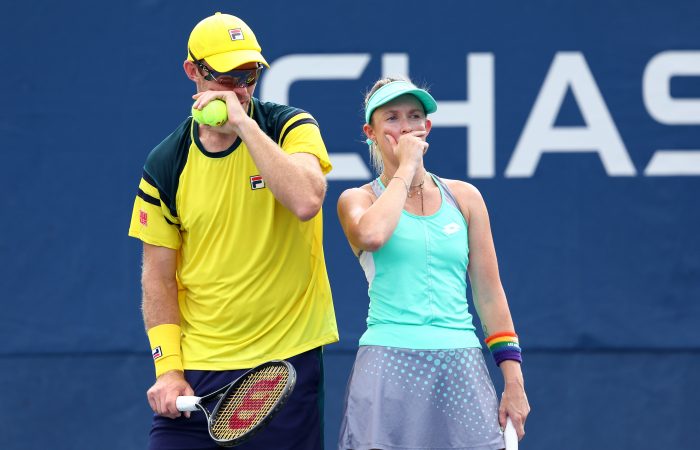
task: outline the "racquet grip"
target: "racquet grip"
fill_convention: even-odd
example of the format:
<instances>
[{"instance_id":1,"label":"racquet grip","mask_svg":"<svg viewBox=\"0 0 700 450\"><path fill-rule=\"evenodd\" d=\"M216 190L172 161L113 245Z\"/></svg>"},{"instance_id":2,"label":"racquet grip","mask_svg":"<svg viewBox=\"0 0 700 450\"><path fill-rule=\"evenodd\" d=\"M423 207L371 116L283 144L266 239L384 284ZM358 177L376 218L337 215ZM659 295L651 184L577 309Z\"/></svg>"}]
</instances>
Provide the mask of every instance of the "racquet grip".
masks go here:
<instances>
[{"instance_id":1,"label":"racquet grip","mask_svg":"<svg viewBox=\"0 0 700 450\"><path fill-rule=\"evenodd\" d=\"M507 421L504 433L505 446L505 450L518 450L518 437L515 429L510 418L511 417L507 417Z\"/></svg>"},{"instance_id":2,"label":"racquet grip","mask_svg":"<svg viewBox=\"0 0 700 450\"><path fill-rule=\"evenodd\" d=\"M176 406L178 410L182 412L189 411L197 411L197 405L201 399L201 397L193 396L178 396L176 400Z\"/></svg>"}]
</instances>

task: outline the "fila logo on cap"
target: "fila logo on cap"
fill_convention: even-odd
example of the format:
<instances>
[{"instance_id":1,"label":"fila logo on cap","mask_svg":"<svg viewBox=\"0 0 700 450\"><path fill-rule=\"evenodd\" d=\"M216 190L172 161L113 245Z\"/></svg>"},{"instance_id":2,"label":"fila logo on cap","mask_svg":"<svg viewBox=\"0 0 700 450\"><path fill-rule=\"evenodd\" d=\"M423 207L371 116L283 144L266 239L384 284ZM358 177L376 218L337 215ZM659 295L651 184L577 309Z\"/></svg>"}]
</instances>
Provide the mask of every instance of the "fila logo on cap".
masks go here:
<instances>
[{"instance_id":1,"label":"fila logo on cap","mask_svg":"<svg viewBox=\"0 0 700 450\"><path fill-rule=\"evenodd\" d=\"M230 36L232 41L241 40L245 39L241 29L242 28L235 28L237 29L232 29L228 30Z\"/></svg>"},{"instance_id":2,"label":"fila logo on cap","mask_svg":"<svg viewBox=\"0 0 700 450\"><path fill-rule=\"evenodd\" d=\"M250 181L251 189L254 190L265 188L265 184L263 179L261 175L256 175L254 176L250 176Z\"/></svg>"}]
</instances>

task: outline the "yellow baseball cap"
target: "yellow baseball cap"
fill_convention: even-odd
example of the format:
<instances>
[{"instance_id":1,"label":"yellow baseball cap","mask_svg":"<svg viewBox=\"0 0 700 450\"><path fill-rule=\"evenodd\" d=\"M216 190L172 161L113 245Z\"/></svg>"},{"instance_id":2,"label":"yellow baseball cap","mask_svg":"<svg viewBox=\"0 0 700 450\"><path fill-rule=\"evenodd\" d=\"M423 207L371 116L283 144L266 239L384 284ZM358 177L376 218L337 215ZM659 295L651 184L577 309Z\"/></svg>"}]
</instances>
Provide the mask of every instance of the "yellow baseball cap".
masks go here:
<instances>
[{"instance_id":1,"label":"yellow baseball cap","mask_svg":"<svg viewBox=\"0 0 700 450\"><path fill-rule=\"evenodd\" d=\"M247 24L239 18L231 15L218 12L213 15L202 20L193 28L188 41L188 60L193 61L195 59L204 60L215 70L219 72L226 72L249 62L260 62L269 68L269 65L261 54L261 48L253 32Z\"/></svg>"}]
</instances>

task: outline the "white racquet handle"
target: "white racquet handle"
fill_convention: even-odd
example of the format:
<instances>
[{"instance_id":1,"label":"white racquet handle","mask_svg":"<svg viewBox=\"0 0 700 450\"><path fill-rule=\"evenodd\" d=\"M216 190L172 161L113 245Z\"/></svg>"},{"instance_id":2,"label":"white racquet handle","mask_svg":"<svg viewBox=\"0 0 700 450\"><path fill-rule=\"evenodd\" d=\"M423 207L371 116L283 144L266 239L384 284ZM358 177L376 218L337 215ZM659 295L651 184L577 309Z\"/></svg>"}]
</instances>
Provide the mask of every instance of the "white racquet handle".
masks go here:
<instances>
[{"instance_id":1,"label":"white racquet handle","mask_svg":"<svg viewBox=\"0 0 700 450\"><path fill-rule=\"evenodd\" d=\"M518 450L518 437L515 429L510 418L511 417L507 417L507 421L504 433L505 446L505 450Z\"/></svg>"},{"instance_id":2,"label":"white racquet handle","mask_svg":"<svg viewBox=\"0 0 700 450\"><path fill-rule=\"evenodd\" d=\"M182 412L187 411L196 411L199 409L195 406L200 402L201 397L193 396L178 396L176 400L176 406L178 410Z\"/></svg>"}]
</instances>

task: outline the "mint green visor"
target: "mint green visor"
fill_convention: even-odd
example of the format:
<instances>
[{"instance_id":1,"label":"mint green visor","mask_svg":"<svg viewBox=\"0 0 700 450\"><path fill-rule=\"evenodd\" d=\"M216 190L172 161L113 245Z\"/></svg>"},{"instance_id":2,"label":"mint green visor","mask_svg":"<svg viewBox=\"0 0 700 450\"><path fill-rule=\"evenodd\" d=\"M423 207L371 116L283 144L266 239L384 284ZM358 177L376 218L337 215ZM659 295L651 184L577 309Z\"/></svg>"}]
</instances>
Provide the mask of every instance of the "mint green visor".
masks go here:
<instances>
[{"instance_id":1,"label":"mint green visor","mask_svg":"<svg viewBox=\"0 0 700 450\"><path fill-rule=\"evenodd\" d=\"M437 104L433 97L426 91L417 87L411 83L406 81L399 80L388 83L377 90L370 98L367 104L365 115L366 123L370 123L371 116L374 110L402 95L409 94L415 96L422 104L426 114L434 113L437 109Z\"/></svg>"}]
</instances>

